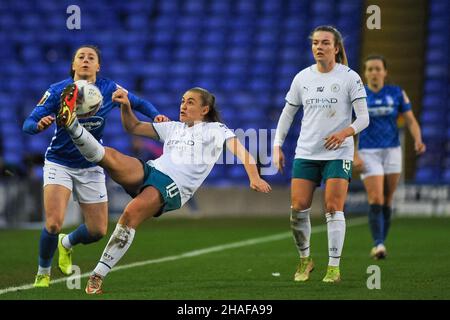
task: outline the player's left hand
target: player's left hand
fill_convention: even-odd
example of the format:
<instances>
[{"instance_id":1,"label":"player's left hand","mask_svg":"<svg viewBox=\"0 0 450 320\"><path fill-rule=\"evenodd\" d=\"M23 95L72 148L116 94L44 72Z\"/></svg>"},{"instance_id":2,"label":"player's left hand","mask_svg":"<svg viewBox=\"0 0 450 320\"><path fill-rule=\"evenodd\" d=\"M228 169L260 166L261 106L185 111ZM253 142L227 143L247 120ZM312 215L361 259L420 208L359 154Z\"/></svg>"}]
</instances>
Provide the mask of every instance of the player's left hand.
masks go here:
<instances>
[{"instance_id":1,"label":"player's left hand","mask_svg":"<svg viewBox=\"0 0 450 320\"><path fill-rule=\"evenodd\" d=\"M336 133L335 133L325 138L325 142L326 141L324 145L327 150L334 150L338 149L345 140L347 136L346 135L343 131L341 131Z\"/></svg>"},{"instance_id":2,"label":"player's left hand","mask_svg":"<svg viewBox=\"0 0 450 320\"><path fill-rule=\"evenodd\" d=\"M112 101L120 103L122 105L126 105L130 106L130 102L128 98L128 92L125 90L121 88L118 88L112 95Z\"/></svg>"},{"instance_id":3,"label":"player's left hand","mask_svg":"<svg viewBox=\"0 0 450 320\"><path fill-rule=\"evenodd\" d=\"M421 141L416 141L415 144L415 149L416 155L418 155L423 154L426 150L426 145Z\"/></svg>"},{"instance_id":4,"label":"player's left hand","mask_svg":"<svg viewBox=\"0 0 450 320\"><path fill-rule=\"evenodd\" d=\"M159 114L161 115L158 115L154 117L154 121L155 123L162 122L167 122L171 120L166 116L164 115Z\"/></svg>"},{"instance_id":5,"label":"player's left hand","mask_svg":"<svg viewBox=\"0 0 450 320\"><path fill-rule=\"evenodd\" d=\"M260 178L258 178L250 182L250 188L254 190L259 192L268 193L272 190L270 185L264 180Z\"/></svg>"}]
</instances>

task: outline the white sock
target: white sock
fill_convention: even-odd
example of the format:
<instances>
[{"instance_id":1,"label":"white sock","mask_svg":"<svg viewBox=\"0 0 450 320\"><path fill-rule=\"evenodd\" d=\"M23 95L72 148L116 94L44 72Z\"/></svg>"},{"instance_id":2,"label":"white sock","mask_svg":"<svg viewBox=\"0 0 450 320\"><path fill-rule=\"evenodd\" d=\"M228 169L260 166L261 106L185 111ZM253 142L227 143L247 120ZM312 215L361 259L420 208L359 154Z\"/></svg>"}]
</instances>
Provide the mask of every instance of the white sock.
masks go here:
<instances>
[{"instance_id":1,"label":"white sock","mask_svg":"<svg viewBox=\"0 0 450 320\"><path fill-rule=\"evenodd\" d=\"M38 266L38 270L37 274L39 275L46 274L50 275L51 271L51 267L43 268L45 267Z\"/></svg>"},{"instance_id":2,"label":"white sock","mask_svg":"<svg viewBox=\"0 0 450 320\"><path fill-rule=\"evenodd\" d=\"M346 226L344 212L340 211L336 211L335 213L327 213L326 216L328 236L329 260L328 266L339 266L342 251L344 242Z\"/></svg>"},{"instance_id":3,"label":"white sock","mask_svg":"<svg viewBox=\"0 0 450 320\"><path fill-rule=\"evenodd\" d=\"M95 137L78 122L78 119L75 119L71 126L67 128L67 131L71 137L74 144L80 152L89 162L96 163L100 162L103 158L105 153L104 147L97 141Z\"/></svg>"},{"instance_id":4,"label":"white sock","mask_svg":"<svg viewBox=\"0 0 450 320\"><path fill-rule=\"evenodd\" d=\"M100 260L93 272L104 277L108 274L111 269L116 265L126 252L130 246L133 240L135 234L135 230L126 226L119 224L117 224L115 229L108 242L103 252Z\"/></svg>"},{"instance_id":5,"label":"white sock","mask_svg":"<svg viewBox=\"0 0 450 320\"><path fill-rule=\"evenodd\" d=\"M69 236L67 235L63 237L62 241L61 241L63 246L67 249L71 249L72 248L72 244L70 242Z\"/></svg>"},{"instance_id":6,"label":"white sock","mask_svg":"<svg viewBox=\"0 0 450 320\"><path fill-rule=\"evenodd\" d=\"M308 257L310 256L310 243L311 231L310 212L311 208L306 209L301 211L297 211L291 208L291 218L290 216L291 227L296 245L301 258Z\"/></svg>"}]
</instances>

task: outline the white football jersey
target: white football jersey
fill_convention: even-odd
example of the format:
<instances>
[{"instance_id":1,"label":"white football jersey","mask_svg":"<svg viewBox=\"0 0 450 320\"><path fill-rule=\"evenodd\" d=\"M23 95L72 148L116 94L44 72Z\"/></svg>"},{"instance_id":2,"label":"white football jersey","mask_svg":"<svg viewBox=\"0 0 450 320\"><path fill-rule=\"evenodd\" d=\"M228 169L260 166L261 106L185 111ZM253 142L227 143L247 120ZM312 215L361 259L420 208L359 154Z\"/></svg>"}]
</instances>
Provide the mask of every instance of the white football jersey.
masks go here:
<instances>
[{"instance_id":1,"label":"white football jersey","mask_svg":"<svg viewBox=\"0 0 450 320\"><path fill-rule=\"evenodd\" d=\"M324 146L326 137L350 126L352 122L352 102L357 99L366 97L366 92L362 81L358 74L345 65L337 64L329 73L322 73L317 70L316 64L302 70L296 75L286 96L287 103L303 108L304 113L301 125L301 131L297 143L295 158L301 158L315 160L333 160L337 159L348 160L353 160L354 145L353 137L348 137L337 150L327 150Z\"/></svg>"},{"instance_id":2,"label":"white football jersey","mask_svg":"<svg viewBox=\"0 0 450 320\"><path fill-rule=\"evenodd\" d=\"M153 123L153 127L160 137L160 141L164 142L163 152L162 156L155 160L148 161L148 163L171 178L175 183L180 191L181 201L181 206L190 199L206 178L223 151L225 140L235 137L235 134L223 124L218 122L201 122L190 127L186 124L181 122L171 121L172 122Z\"/></svg>"}]
</instances>

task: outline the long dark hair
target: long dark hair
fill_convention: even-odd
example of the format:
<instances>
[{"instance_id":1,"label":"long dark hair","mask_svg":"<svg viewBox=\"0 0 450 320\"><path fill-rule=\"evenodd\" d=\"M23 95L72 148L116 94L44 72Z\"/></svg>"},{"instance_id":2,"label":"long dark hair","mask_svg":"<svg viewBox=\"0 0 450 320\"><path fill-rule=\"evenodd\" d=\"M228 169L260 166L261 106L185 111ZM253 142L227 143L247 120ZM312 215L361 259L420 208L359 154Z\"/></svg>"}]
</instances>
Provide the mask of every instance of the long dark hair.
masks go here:
<instances>
[{"instance_id":1,"label":"long dark hair","mask_svg":"<svg viewBox=\"0 0 450 320\"><path fill-rule=\"evenodd\" d=\"M216 104L216 97L207 90L199 87L195 87L188 90L186 91L191 92L195 92L200 94L202 101L202 106L209 106L209 112L204 116L204 120L207 122L222 122L219 111L218 110Z\"/></svg>"},{"instance_id":2,"label":"long dark hair","mask_svg":"<svg viewBox=\"0 0 450 320\"><path fill-rule=\"evenodd\" d=\"M77 48L73 54L71 62L70 70L70 74L73 79L75 73L72 68L76 55L79 50L83 48L90 48L94 50L97 56L99 64L101 64L101 53L100 49L96 46L91 44L85 44L87 45L82 45Z\"/></svg>"},{"instance_id":3,"label":"long dark hair","mask_svg":"<svg viewBox=\"0 0 450 320\"><path fill-rule=\"evenodd\" d=\"M311 33L309 38L312 40L314 33L320 31L324 31L332 33L334 36L335 41L334 42L335 47L338 47L338 52L335 56L335 61L344 65L348 66L348 62L344 46L342 34L334 27L329 25L323 25L315 28Z\"/></svg>"}]
</instances>

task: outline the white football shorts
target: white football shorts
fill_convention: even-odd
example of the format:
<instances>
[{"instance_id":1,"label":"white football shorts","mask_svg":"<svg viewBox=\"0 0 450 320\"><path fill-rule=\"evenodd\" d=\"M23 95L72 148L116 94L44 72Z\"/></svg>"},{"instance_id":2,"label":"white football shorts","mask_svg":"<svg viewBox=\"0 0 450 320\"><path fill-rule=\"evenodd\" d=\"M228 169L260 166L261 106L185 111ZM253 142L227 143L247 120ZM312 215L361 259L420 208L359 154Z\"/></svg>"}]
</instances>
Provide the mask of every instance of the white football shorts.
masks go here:
<instances>
[{"instance_id":1,"label":"white football shorts","mask_svg":"<svg viewBox=\"0 0 450 320\"><path fill-rule=\"evenodd\" d=\"M363 162L364 169L360 176L362 180L369 176L380 176L384 175L397 173L401 173L402 169L402 153L400 145L399 147L387 148L366 149L362 149L358 151L360 157Z\"/></svg>"},{"instance_id":2,"label":"white football shorts","mask_svg":"<svg viewBox=\"0 0 450 320\"><path fill-rule=\"evenodd\" d=\"M99 203L108 201L104 170L99 166L88 168L72 168L51 162L46 160L44 165L43 172L44 187L50 184L55 184L64 186L73 192L74 201L75 200L81 203Z\"/></svg>"}]
</instances>

